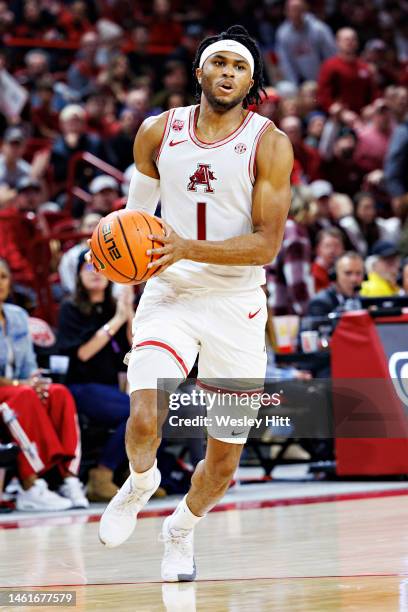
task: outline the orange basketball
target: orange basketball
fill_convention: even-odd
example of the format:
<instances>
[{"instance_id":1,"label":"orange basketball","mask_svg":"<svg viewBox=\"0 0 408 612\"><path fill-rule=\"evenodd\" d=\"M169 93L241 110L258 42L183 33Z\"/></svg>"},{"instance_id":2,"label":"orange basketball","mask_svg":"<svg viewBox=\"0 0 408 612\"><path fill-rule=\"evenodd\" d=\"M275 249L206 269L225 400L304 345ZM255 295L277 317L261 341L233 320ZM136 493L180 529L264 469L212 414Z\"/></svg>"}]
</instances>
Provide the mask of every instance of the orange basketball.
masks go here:
<instances>
[{"instance_id":1,"label":"orange basketball","mask_svg":"<svg viewBox=\"0 0 408 612\"><path fill-rule=\"evenodd\" d=\"M161 243L148 239L148 235L166 235L160 220L142 211L128 210L120 210L111 213L100 220L92 235L91 242L92 261L97 269L111 281L119 283L132 285L144 282L159 272L161 268L146 268L151 261L161 258L160 255L147 255L146 250L163 246Z\"/></svg>"}]
</instances>

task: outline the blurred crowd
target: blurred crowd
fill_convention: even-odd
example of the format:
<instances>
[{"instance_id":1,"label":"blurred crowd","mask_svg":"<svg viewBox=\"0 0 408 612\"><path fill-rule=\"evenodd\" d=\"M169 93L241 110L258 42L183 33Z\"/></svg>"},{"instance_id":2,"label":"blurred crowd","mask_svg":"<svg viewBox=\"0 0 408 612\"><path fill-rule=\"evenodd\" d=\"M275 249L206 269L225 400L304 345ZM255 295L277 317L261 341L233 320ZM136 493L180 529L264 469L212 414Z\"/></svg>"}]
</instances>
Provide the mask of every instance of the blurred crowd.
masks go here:
<instances>
[{"instance_id":1,"label":"blurred crowd","mask_svg":"<svg viewBox=\"0 0 408 612\"><path fill-rule=\"evenodd\" d=\"M87 239L102 216L125 205L133 164L132 142L143 120L170 108L192 104L196 101L192 62L201 39L234 24L242 24L258 41L263 53L265 88L262 105L252 109L271 119L287 134L294 148L295 163L291 179L293 199L281 250L276 260L266 267L268 302L273 315L325 316L332 311L359 308L361 297L408 295L408 209L408 0L310 0L227 0L221 4L206 0L197 5L184 0L160 0L133 2L129 0L0 0L0 397L20 410L22 396L28 413L19 417L39 450L46 470L58 466L61 486L54 492L23 457L19 461L20 488L16 499L19 509L57 509L88 504L78 477L81 455L76 412L82 424L95 421L110 431L89 473L88 499L107 502L117 490L113 476L124 460L124 437L129 408L123 382L123 353L128 350L135 295L112 287L83 260ZM59 311L58 352L70 358L64 386L51 384L41 375L29 335L27 314L17 304L37 315L46 290L55 307L49 322L55 325ZM281 371L272 364L274 376L300 377L299 371Z\"/></svg>"},{"instance_id":2,"label":"blurred crowd","mask_svg":"<svg viewBox=\"0 0 408 612\"><path fill-rule=\"evenodd\" d=\"M408 182L406 170L408 163L408 1L313 0L308 6L303 0L230 0L221 6L207 0L198 7L184 0L159 0L134 3L124 0L15 0L0 3L0 139L0 232L7 240L0 240L0 255L8 261L24 304L35 304L36 258L32 256L32 240L48 227L66 227L89 234L100 216L124 205L132 169L132 145L136 131L145 118L172 107L195 103L195 86L191 66L198 44L205 35L215 33L234 23L243 24L259 42L264 56L266 95L257 111L273 120L290 138L296 155L292 177L293 203L280 256L267 268L269 304L275 314L306 314L312 296L331 285L336 260L345 252L354 251L364 259L363 278L378 275L385 281L376 285L392 294L405 291L400 257L408 256ZM66 257L64 247L51 259L54 270L54 299L72 291L77 248ZM82 158L83 151L104 162L97 167ZM380 259L399 261L384 272Z\"/></svg>"}]
</instances>

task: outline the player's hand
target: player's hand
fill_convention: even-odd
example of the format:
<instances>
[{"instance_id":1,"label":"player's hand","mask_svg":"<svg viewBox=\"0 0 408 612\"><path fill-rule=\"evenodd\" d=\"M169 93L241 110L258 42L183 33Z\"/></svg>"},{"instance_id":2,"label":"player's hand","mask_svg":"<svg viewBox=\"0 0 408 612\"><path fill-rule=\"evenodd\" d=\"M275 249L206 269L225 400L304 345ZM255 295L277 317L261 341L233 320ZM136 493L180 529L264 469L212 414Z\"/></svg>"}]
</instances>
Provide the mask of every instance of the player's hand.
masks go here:
<instances>
[{"instance_id":1,"label":"player's hand","mask_svg":"<svg viewBox=\"0 0 408 612\"><path fill-rule=\"evenodd\" d=\"M165 230L165 235L149 235L148 238L155 241L162 243L162 247L147 250L145 254L163 255L158 259L148 264L148 268L161 267L160 274L171 265L175 263L181 259L186 258L186 245L187 241L179 236L167 223L162 220L160 220Z\"/></svg>"},{"instance_id":2,"label":"player's hand","mask_svg":"<svg viewBox=\"0 0 408 612\"><path fill-rule=\"evenodd\" d=\"M85 255L84 258L87 264L88 263L89 263L93 265L94 272L99 273L100 269L95 265L95 262L92 256L91 243L91 239L87 239L87 245L89 249Z\"/></svg>"}]
</instances>

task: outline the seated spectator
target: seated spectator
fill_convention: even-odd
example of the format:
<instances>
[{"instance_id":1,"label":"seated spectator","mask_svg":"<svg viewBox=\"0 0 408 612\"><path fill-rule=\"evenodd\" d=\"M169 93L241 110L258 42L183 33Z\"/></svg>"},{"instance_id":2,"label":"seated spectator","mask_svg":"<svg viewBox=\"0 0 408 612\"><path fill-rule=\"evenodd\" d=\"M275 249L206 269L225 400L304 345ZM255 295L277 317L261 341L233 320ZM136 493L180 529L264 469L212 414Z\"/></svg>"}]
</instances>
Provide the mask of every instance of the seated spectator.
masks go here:
<instances>
[{"instance_id":1,"label":"seated spectator","mask_svg":"<svg viewBox=\"0 0 408 612\"><path fill-rule=\"evenodd\" d=\"M0 259L0 402L6 402L16 414L19 422L29 438L36 446L40 458L45 466L41 475L49 471L53 466L57 466L63 480L58 494L49 490L46 481L39 477L22 452L18 456L18 473L23 489L17 494L16 506L18 510L61 510L73 507L88 507L88 503L77 475L80 462L80 437L74 400L66 387L55 384L49 384L49 379L43 379L38 369L31 339L29 333L27 313L20 307L5 302L9 296L11 289L11 275L7 263Z\"/></svg>"},{"instance_id":2,"label":"seated spectator","mask_svg":"<svg viewBox=\"0 0 408 612\"><path fill-rule=\"evenodd\" d=\"M183 31L182 27L174 17L172 14L172 8L169 0L154 0L153 5L153 11L150 19L149 28L149 41L152 45L176 47L180 44Z\"/></svg>"},{"instance_id":3,"label":"seated spectator","mask_svg":"<svg viewBox=\"0 0 408 612\"><path fill-rule=\"evenodd\" d=\"M408 88L401 86L395 86L393 85L386 88L384 95L385 100L391 111L394 122L398 124L403 123L407 116L408 110Z\"/></svg>"},{"instance_id":4,"label":"seated spectator","mask_svg":"<svg viewBox=\"0 0 408 612\"><path fill-rule=\"evenodd\" d=\"M4 183L11 187L16 187L17 183L21 178L29 176L32 170L31 165L23 159L26 143L26 137L22 128L18 127L9 127L5 132L0 157L0 184Z\"/></svg>"},{"instance_id":5,"label":"seated spectator","mask_svg":"<svg viewBox=\"0 0 408 612\"><path fill-rule=\"evenodd\" d=\"M119 389L118 376L126 369L123 363L124 354L129 351L131 340L131 325L134 314L132 288L124 287L116 304L112 297L111 285L104 276L95 272L92 265L85 261L85 250L79 257L76 290L74 297L62 305L60 313L58 341L59 350L70 357L70 363L67 375L67 382L76 400L78 412L87 416L91 421L108 428L115 427L115 432L110 435L100 457L98 466L89 472L89 479L87 487L88 497L91 501L109 501L118 489L113 482L114 471L126 460L125 445L125 431L130 409L128 395Z\"/></svg>"},{"instance_id":6,"label":"seated spectator","mask_svg":"<svg viewBox=\"0 0 408 612\"><path fill-rule=\"evenodd\" d=\"M361 256L357 252L349 251L340 256L335 263L336 280L327 288L319 292L311 299L306 312L307 316L323 317L332 312L348 310L353 310L361 308L361 302L359 298L359 293L364 276L364 262Z\"/></svg>"},{"instance_id":7,"label":"seated spectator","mask_svg":"<svg viewBox=\"0 0 408 612\"><path fill-rule=\"evenodd\" d=\"M366 264L368 280L363 282L361 292L361 296L368 297L384 297L396 295L400 293L400 288L397 283L401 258L397 248L393 243L381 240L379 240L374 246L372 250L372 256L369 257Z\"/></svg>"},{"instance_id":8,"label":"seated spectator","mask_svg":"<svg viewBox=\"0 0 408 612\"><path fill-rule=\"evenodd\" d=\"M310 299L314 292L313 281L311 274L311 246L307 228L309 220L307 207L300 192L294 194L292 201L290 214L286 224L281 248L274 262L266 268L268 299L268 304L274 315L295 314L302 316L305 312Z\"/></svg>"},{"instance_id":9,"label":"seated spectator","mask_svg":"<svg viewBox=\"0 0 408 612\"><path fill-rule=\"evenodd\" d=\"M59 119L57 111L54 109L52 104L54 95L54 84L52 78L45 77L37 82L37 91L38 103L31 111L31 121L33 129L33 136L42 138L53 139L58 135L59 127Z\"/></svg>"},{"instance_id":10,"label":"seated spectator","mask_svg":"<svg viewBox=\"0 0 408 612\"><path fill-rule=\"evenodd\" d=\"M170 94L179 94L186 96L188 92L187 91L188 80L185 65L181 62L173 60L167 62L164 69L163 88L153 96L152 103L152 107L163 109L166 101ZM188 96L190 99L192 104L193 97Z\"/></svg>"},{"instance_id":11,"label":"seated spectator","mask_svg":"<svg viewBox=\"0 0 408 612\"><path fill-rule=\"evenodd\" d=\"M135 78L131 71L128 58L123 54L119 54L112 57L106 69L99 74L98 79L98 85L102 86L110 92L115 97L116 101L122 104L125 103L127 94L130 89Z\"/></svg>"},{"instance_id":12,"label":"seated spectator","mask_svg":"<svg viewBox=\"0 0 408 612\"><path fill-rule=\"evenodd\" d=\"M314 280L316 293L326 288L330 285L330 275L338 258L344 253L344 239L340 230L334 227L326 230L321 230L317 236L316 243L316 256L312 265L312 273Z\"/></svg>"},{"instance_id":13,"label":"seated spectator","mask_svg":"<svg viewBox=\"0 0 408 612\"><path fill-rule=\"evenodd\" d=\"M357 143L357 136L355 132L349 128L343 127L339 132L335 138L334 143L321 163L320 167L321 177L328 181L332 186L335 192L344 193L352 197L355 193L361 189L361 185L364 174L364 171L356 165L354 157Z\"/></svg>"},{"instance_id":14,"label":"seated spectator","mask_svg":"<svg viewBox=\"0 0 408 612\"><path fill-rule=\"evenodd\" d=\"M337 48L337 55L326 60L321 66L318 81L318 97L319 105L328 113L332 105L337 102L341 104L343 108L359 113L363 107L371 103L376 94L376 90L373 76L368 65L358 58L358 49L359 43L356 31L350 28L343 28L338 31L336 36Z\"/></svg>"},{"instance_id":15,"label":"seated spectator","mask_svg":"<svg viewBox=\"0 0 408 612\"><path fill-rule=\"evenodd\" d=\"M295 158L299 163L302 169L305 179L310 182L319 178L320 157L317 151L305 144L302 139L302 128L300 119L295 116L287 116L289 117L284 117L280 123L280 127L288 136L292 144Z\"/></svg>"},{"instance_id":16,"label":"seated spectator","mask_svg":"<svg viewBox=\"0 0 408 612\"><path fill-rule=\"evenodd\" d=\"M308 117L312 113L318 111L317 98L317 82L314 80L310 81L305 81L299 89L299 98L300 114L302 118Z\"/></svg>"},{"instance_id":17,"label":"seated spectator","mask_svg":"<svg viewBox=\"0 0 408 612\"><path fill-rule=\"evenodd\" d=\"M16 77L20 84L24 86L31 94L32 102L34 102L38 83L49 74L49 57L46 51L39 49L32 49L24 56L25 67L16 73Z\"/></svg>"},{"instance_id":18,"label":"seated spectator","mask_svg":"<svg viewBox=\"0 0 408 612\"><path fill-rule=\"evenodd\" d=\"M93 179L89 186L89 190L92 195L92 202L88 206L88 210L104 216L113 211L115 201L120 197L120 190L119 183L112 177L108 175L100 175Z\"/></svg>"},{"instance_id":19,"label":"seated spectator","mask_svg":"<svg viewBox=\"0 0 408 612\"><path fill-rule=\"evenodd\" d=\"M63 254L58 267L58 271L60 279L61 286L64 291L69 294L74 294L77 278L78 263L80 255L87 246L87 238L84 238L82 241L75 245ZM83 216L79 229L80 232L91 235L101 218L99 213L91 212Z\"/></svg>"},{"instance_id":20,"label":"seated spectator","mask_svg":"<svg viewBox=\"0 0 408 612\"><path fill-rule=\"evenodd\" d=\"M401 226L400 219L396 217L385 219L377 216L374 197L369 192L358 192L353 199L354 205L354 214L347 214L339 219L338 224L345 233L354 250L360 253L361 256L365 257L370 254L373 246L379 239L397 243L399 239Z\"/></svg>"},{"instance_id":21,"label":"seated spectator","mask_svg":"<svg viewBox=\"0 0 408 612\"><path fill-rule=\"evenodd\" d=\"M285 79L297 85L307 80L316 80L318 75L321 62L333 56L336 51L335 41L331 29L314 15L308 12L304 0L286 0L286 19L278 29L276 35L276 52L278 56L280 69Z\"/></svg>"},{"instance_id":22,"label":"seated spectator","mask_svg":"<svg viewBox=\"0 0 408 612\"><path fill-rule=\"evenodd\" d=\"M333 193L333 189L330 183L327 181L319 179L312 182L308 187L313 198L316 210L315 208L312 222L308 225L308 229L312 247L315 248L317 235L321 230L330 228L334 226L331 216L330 204Z\"/></svg>"},{"instance_id":23,"label":"seated spectator","mask_svg":"<svg viewBox=\"0 0 408 612\"><path fill-rule=\"evenodd\" d=\"M138 117L138 114L131 109L125 108L120 115L120 124L119 131L113 136L109 140L108 144L110 157L114 166L124 172L129 165L133 163L133 145L136 133L141 123Z\"/></svg>"},{"instance_id":24,"label":"seated spectator","mask_svg":"<svg viewBox=\"0 0 408 612\"><path fill-rule=\"evenodd\" d=\"M306 128L307 132L305 140L305 144L310 147L315 149L319 149L319 144L322 134L326 119L325 114L318 111L314 111L306 117Z\"/></svg>"},{"instance_id":25,"label":"seated spectator","mask_svg":"<svg viewBox=\"0 0 408 612\"><path fill-rule=\"evenodd\" d=\"M358 141L355 153L355 161L362 170L366 173L382 168L392 135L394 128L392 120L392 116L389 108L383 99L377 99L373 104L373 114L372 121L358 129L357 128Z\"/></svg>"},{"instance_id":26,"label":"seated spectator","mask_svg":"<svg viewBox=\"0 0 408 612\"><path fill-rule=\"evenodd\" d=\"M57 183L60 183L60 187L64 186L68 173L69 161L74 154L83 151L87 151L104 160L107 162L105 149L100 138L96 134L86 134L86 114L84 109L78 105L68 105L61 112L59 117L61 130L62 134L56 139L51 150L50 162L54 172L54 178ZM94 170L88 165L80 163L77 166L76 179L79 185L84 187L94 174Z\"/></svg>"}]
</instances>

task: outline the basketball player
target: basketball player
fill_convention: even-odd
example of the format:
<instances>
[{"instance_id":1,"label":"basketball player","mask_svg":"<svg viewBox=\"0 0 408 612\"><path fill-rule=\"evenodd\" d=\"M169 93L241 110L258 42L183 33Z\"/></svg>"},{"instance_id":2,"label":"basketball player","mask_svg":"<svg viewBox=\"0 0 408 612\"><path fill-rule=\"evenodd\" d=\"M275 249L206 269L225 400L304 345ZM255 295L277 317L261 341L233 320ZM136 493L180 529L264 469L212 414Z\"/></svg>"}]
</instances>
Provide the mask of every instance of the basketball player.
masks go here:
<instances>
[{"instance_id":1,"label":"basketball player","mask_svg":"<svg viewBox=\"0 0 408 612\"><path fill-rule=\"evenodd\" d=\"M136 516L159 486L160 476L155 457L160 442L157 419L158 379L184 380L199 355L198 383L209 393L221 387L208 385L209 380L250 380L246 392L250 393L263 384L266 367L264 338L267 313L265 296L261 286L265 281L262 266L274 259L280 247L290 202L290 179L293 157L290 141L270 121L247 109L248 104L259 102L262 88L262 60L257 46L242 26L233 26L220 35L207 38L199 46L194 66L200 97L200 105L174 109L146 120L135 137L134 152L136 168L131 181L127 208L144 210L154 215L159 198L167 236L155 238L163 245L153 250L162 256L152 266L162 267L159 275L148 281L135 317L133 346L128 365L131 411L126 433L126 448L130 464L131 475L107 507L101 519L99 537L106 546L115 547L127 540L135 528ZM249 429L221 433L210 427L205 459L196 467L189 492L163 524L162 534L165 550L162 566L163 581L193 581L196 573L193 551L193 529L225 494L237 466Z\"/></svg>"}]
</instances>

